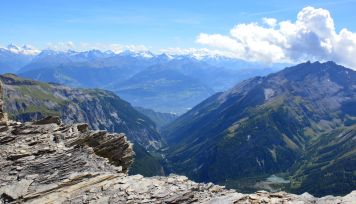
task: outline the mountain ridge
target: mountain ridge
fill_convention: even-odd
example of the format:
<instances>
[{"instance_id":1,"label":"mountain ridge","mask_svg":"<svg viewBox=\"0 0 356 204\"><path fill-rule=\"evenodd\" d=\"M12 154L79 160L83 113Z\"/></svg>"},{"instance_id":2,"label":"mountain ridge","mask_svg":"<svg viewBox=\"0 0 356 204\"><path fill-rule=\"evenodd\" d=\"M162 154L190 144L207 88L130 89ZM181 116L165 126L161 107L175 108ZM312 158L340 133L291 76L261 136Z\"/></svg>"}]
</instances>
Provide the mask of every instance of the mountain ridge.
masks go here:
<instances>
[{"instance_id":1,"label":"mountain ridge","mask_svg":"<svg viewBox=\"0 0 356 204\"><path fill-rule=\"evenodd\" d=\"M264 77L256 77L240 83L226 92L216 94L203 102L167 126L163 128L162 132L167 142L173 146L168 152L168 167L174 172L183 173L198 181L210 181L222 183L228 181L245 177L270 175L271 174L286 172L301 158L307 147L312 144L315 139L337 127L349 126L355 123L353 107L356 101L356 72L331 62L321 63L317 62L313 63L307 62ZM349 190L356 186L353 180L342 179L342 181L350 184ZM315 190L310 193L318 195L324 195L322 191ZM343 193L347 193L345 188Z\"/></svg>"}]
</instances>

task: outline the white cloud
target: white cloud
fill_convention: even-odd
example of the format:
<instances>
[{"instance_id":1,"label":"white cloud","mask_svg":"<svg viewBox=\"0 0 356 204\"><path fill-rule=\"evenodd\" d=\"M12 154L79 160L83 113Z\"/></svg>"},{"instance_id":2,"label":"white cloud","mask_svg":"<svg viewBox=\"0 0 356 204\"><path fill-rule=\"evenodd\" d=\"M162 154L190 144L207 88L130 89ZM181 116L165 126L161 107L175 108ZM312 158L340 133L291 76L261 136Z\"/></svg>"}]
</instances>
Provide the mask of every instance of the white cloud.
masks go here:
<instances>
[{"instance_id":1,"label":"white cloud","mask_svg":"<svg viewBox=\"0 0 356 204\"><path fill-rule=\"evenodd\" d=\"M47 49L58 51L65 51L75 49L76 46L75 45L72 41L67 41L69 42L61 42L51 43L53 42L47 43Z\"/></svg>"},{"instance_id":2,"label":"white cloud","mask_svg":"<svg viewBox=\"0 0 356 204\"><path fill-rule=\"evenodd\" d=\"M164 53L168 55L175 56L185 55L189 55L197 59L201 59L205 57L223 56L227 56L234 57L230 55L233 53L219 50L215 50L204 48L182 48L176 47L174 48L169 48L161 49L157 52L160 54L162 54Z\"/></svg>"},{"instance_id":3,"label":"white cloud","mask_svg":"<svg viewBox=\"0 0 356 204\"><path fill-rule=\"evenodd\" d=\"M110 44L106 46L108 51L109 50L110 50L116 53L120 53L127 50L135 52L144 52L148 51L148 48L146 46L142 45L128 45L114 44Z\"/></svg>"},{"instance_id":4,"label":"white cloud","mask_svg":"<svg viewBox=\"0 0 356 204\"><path fill-rule=\"evenodd\" d=\"M238 24L231 29L229 35L213 34L209 34L203 33L199 34L196 41L201 44L209 46L222 51L230 53L230 55L240 59L266 63L293 63L308 60L318 60L323 61L328 60L332 60L343 65L356 68L356 34L344 28L338 34L335 28L334 22L328 10L310 7L306 7L299 12L295 22L289 21L288 20L279 22L275 19L271 18L262 18L263 25L256 23Z\"/></svg>"},{"instance_id":5,"label":"white cloud","mask_svg":"<svg viewBox=\"0 0 356 204\"><path fill-rule=\"evenodd\" d=\"M275 27L277 24L277 19L273 18L269 18L265 17L263 18L262 19L263 23L271 27Z\"/></svg>"},{"instance_id":6,"label":"white cloud","mask_svg":"<svg viewBox=\"0 0 356 204\"><path fill-rule=\"evenodd\" d=\"M49 49L59 51L69 51L67 50L85 51L95 49L103 51L107 51L109 50L114 52L115 53L120 53L127 50L135 52L141 52L148 51L148 48L143 45L126 45L111 43L113 44L97 43L88 43L84 42L78 43L74 43L70 41L66 42L47 43L47 49Z\"/></svg>"}]
</instances>

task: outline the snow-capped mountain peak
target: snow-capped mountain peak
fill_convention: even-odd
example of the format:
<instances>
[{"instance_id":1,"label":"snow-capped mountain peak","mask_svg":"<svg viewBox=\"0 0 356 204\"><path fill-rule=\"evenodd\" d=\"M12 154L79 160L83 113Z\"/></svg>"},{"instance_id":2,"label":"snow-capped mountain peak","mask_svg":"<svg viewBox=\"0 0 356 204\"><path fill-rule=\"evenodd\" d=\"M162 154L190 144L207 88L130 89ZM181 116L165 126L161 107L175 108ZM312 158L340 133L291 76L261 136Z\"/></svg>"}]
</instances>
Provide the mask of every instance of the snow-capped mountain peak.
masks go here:
<instances>
[{"instance_id":1,"label":"snow-capped mountain peak","mask_svg":"<svg viewBox=\"0 0 356 204\"><path fill-rule=\"evenodd\" d=\"M39 51L41 50L38 50L32 46L30 45L25 45L21 47L20 47L16 45L11 43L12 44L10 44L5 48L3 48L11 52L16 54L31 55L36 55L41 52Z\"/></svg>"}]
</instances>

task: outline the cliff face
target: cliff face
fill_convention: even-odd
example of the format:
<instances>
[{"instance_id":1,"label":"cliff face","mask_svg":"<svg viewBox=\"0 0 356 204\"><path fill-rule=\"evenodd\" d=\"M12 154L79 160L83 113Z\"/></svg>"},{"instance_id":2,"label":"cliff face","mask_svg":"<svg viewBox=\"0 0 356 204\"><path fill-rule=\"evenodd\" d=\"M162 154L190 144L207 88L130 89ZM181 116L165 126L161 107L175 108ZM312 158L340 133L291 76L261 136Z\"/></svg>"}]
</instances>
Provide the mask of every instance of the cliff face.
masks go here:
<instances>
[{"instance_id":1,"label":"cliff face","mask_svg":"<svg viewBox=\"0 0 356 204\"><path fill-rule=\"evenodd\" d=\"M127 172L133 160L132 146L123 134L111 134L104 131L89 131L86 124L63 125L58 117L49 117L39 121L23 123L7 120L0 105L0 117L2 121L0 125L0 203L131 203L266 203L302 202L307 203L352 203L356 198L356 191L344 197L333 197L315 198L307 194L299 196L282 192L276 193L269 193L262 191L255 194L242 194L211 184L200 184L189 180L183 176L170 175L169 177L160 177L144 178L140 175L128 176Z\"/></svg>"}]
</instances>

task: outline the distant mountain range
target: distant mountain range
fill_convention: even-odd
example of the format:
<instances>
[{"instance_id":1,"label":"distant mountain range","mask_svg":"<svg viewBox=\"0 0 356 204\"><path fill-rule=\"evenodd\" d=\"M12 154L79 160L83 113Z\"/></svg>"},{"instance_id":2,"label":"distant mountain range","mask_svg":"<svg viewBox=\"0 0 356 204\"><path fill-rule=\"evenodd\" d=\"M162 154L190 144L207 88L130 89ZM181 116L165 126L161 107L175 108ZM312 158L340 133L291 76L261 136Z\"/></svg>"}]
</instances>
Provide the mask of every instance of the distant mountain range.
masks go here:
<instances>
[{"instance_id":1,"label":"distant mountain range","mask_svg":"<svg viewBox=\"0 0 356 204\"><path fill-rule=\"evenodd\" d=\"M61 51L47 50L39 51L27 46L21 47L11 45L6 48L0 48L0 73L14 73L20 76L46 82L57 83L74 87L101 88L111 90L135 106L140 106L162 112L174 112L178 114L182 114L217 91L225 90L240 81L254 76L265 75L274 71L277 67L267 67L254 63L219 56L203 55L181 55L155 54L148 51L137 52L128 50L118 53L110 51L103 52L98 50L93 50L80 52L74 51Z\"/></svg>"},{"instance_id":2,"label":"distant mountain range","mask_svg":"<svg viewBox=\"0 0 356 204\"><path fill-rule=\"evenodd\" d=\"M170 148L167 152L167 168L172 172L186 175L198 181L211 181L244 191L243 183L262 179L274 174L281 174L291 182L287 188L291 191L299 193L308 192L318 196L330 194L345 194L356 188L356 179L355 174L356 166L356 72L331 62L321 63L317 62L313 63L307 62L264 77L255 77L244 81L229 90L214 95L196 106L191 110L163 128L162 133ZM249 188L253 187L253 183L249 183Z\"/></svg>"}]
</instances>

